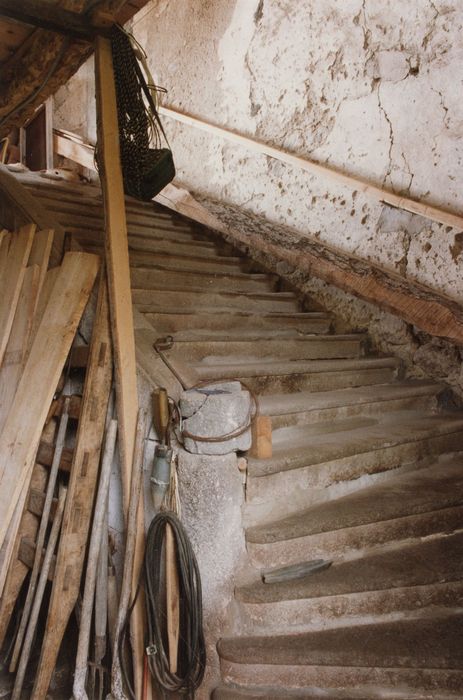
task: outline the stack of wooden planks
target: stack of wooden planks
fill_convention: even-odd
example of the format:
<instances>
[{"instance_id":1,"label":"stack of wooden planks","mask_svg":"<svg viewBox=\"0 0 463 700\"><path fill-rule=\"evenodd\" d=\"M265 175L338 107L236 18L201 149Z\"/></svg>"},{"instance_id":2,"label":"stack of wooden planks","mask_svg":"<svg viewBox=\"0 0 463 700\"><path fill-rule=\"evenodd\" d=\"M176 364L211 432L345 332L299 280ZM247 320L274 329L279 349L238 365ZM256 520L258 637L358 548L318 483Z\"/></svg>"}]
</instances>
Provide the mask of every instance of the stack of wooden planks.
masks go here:
<instances>
[{"instance_id":1,"label":"stack of wooden planks","mask_svg":"<svg viewBox=\"0 0 463 700\"><path fill-rule=\"evenodd\" d=\"M30 697L45 699L68 621L78 599L91 522L113 372L106 279L103 275L95 286L101 262L97 256L80 252L65 253L60 266L48 269L54 231L39 230L32 223L16 231L0 231L0 513L0 642L9 641L9 668L16 672L12 697L19 699L25 682L34 685ZM40 615L46 621L40 636L40 661L32 679L26 675ZM82 334L76 334L84 312L92 328L89 348L83 344ZM53 578L51 592L46 591L48 578ZM87 302L97 296L96 308ZM17 620L12 634L12 619Z\"/></svg>"}]
</instances>

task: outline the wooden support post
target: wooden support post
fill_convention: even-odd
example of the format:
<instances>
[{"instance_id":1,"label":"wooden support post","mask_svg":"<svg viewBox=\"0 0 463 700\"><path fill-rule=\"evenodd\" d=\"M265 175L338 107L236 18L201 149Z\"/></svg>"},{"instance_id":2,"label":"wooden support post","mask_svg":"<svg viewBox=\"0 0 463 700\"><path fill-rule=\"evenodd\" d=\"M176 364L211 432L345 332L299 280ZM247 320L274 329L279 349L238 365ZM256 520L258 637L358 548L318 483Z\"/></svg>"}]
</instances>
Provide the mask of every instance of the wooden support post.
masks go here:
<instances>
[{"instance_id":1,"label":"wooden support post","mask_svg":"<svg viewBox=\"0 0 463 700\"><path fill-rule=\"evenodd\" d=\"M104 205L105 225L105 243L114 351L116 397L124 511L127 517L132 471L132 465L138 408L135 345L125 204L120 157L116 100L111 47L110 41L102 36L96 38L95 52L97 118L99 153L99 165ZM143 598L139 596L131 618L131 635L133 650L135 685L136 696L141 698L143 669L144 641L144 609ZM137 520L137 539L136 552L144 552L144 516L143 501L140 501ZM134 593L141 562L140 557L136 554L132 587Z\"/></svg>"},{"instance_id":2,"label":"wooden support post","mask_svg":"<svg viewBox=\"0 0 463 700\"><path fill-rule=\"evenodd\" d=\"M91 344L89 363L86 376L76 443L68 488L68 496L64 517L46 626L39 665L32 696L35 700L45 699L64 633L78 597L92 510L112 376L112 359L106 285L102 276Z\"/></svg>"},{"instance_id":3,"label":"wooden support post","mask_svg":"<svg viewBox=\"0 0 463 700\"><path fill-rule=\"evenodd\" d=\"M252 445L248 455L251 457L261 459L268 459L272 457L272 435L271 418L268 416L264 416L258 415L253 422L251 431L252 433Z\"/></svg>"}]
</instances>

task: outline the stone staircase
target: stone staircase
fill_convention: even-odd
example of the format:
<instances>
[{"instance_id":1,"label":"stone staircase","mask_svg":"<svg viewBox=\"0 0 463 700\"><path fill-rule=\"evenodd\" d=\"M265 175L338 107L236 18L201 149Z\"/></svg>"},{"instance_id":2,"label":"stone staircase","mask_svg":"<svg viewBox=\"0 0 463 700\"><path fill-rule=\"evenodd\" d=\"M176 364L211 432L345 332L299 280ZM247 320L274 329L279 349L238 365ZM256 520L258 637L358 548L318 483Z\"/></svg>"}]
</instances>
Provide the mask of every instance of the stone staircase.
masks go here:
<instances>
[{"instance_id":1,"label":"stone staircase","mask_svg":"<svg viewBox=\"0 0 463 700\"><path fill-rule=\"evenodd\" d=\"M194 381L238 377L259 394L261 413L272 416L274 457L266 460L248 459L244 521L248 566L236 588L231 624L235 634L218 641L223 684L212 693L215 700L270 698L274 700L307 698L371 700L382 698L405 700L462 698L463 690L463 414L441 409L439 397L443 387L433 382L406 380L397 359L368 353L368 340L361 334L336 334L331 317L316 305L302 305L295 294L285 288L276 275L264 272L207 230L160 207L128 200L128 225L134 304L158 335L172 334L175 342L167 357L180 373L185 366ZM30 178L23 181L58 218L69 234L88 250L98 251L102 244L102 208L99 188ZM319 558L331 560L333 565L317 574L281 583L263 584L259 572Z\"/></svg>"}]
</instances>

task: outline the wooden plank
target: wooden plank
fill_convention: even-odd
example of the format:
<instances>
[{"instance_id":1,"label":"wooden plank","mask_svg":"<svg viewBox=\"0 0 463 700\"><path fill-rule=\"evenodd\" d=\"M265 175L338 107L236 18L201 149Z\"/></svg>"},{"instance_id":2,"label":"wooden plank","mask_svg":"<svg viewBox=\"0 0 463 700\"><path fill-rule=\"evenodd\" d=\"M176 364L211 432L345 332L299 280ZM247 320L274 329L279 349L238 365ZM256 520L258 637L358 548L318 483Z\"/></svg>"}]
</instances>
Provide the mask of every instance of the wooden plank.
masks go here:
<instances>
[{"instance_id":1,"label":"wooden plank","mask_svg":"<svg viewBox=\"0 0 463 700\"><path fill-rule=\"evenodd\" d=\"M124 513L128 512L132 467L138 408L135 347L125 204L121 170L116 102L111 47L109 40L98 36L95 43L95 69L100 177L102 185L105 219L105 243L115 363L115 376L119 443ZM131 633L136 697L141 697L142 687L144 647L144 607L142 599L138 597L131 619ZM144 527L143 504L140 505L137 521L137 548L144 551Z\"/></svg>"},{"instance_id":2,"label":"wooden plank","mask_svg":"<svg viewBox=\"0 0 463 700\"><path fill-rule=\"evenodd\" d=\"M22 286L10 335L0 370L0 435L13 401L19 381L32 328L34 309L37 302L37 296L39 284L40 272L39 266L35 265L26 269Z\"/></svg>"},{"instance_id":3,"label":"wooden plank","mask_svg":"<svg viewBox=\"0 0 463 700\"><path fill-rule=\"evenodd\" d=\"M439 208L420 201L398 195L393 192L372 184L364 179L352 176L333 168L269 145L257 140L247 137L225 128L217 126L171 108L159 107L159 113L183 123L237 144L253 152L272 158L303 170L307 172L327 178L353 190L359 191L378 202L385 203L443 224L463 230L463 216Z\"/></svg>"},{"instance_id":4,"label":"wooden plank","mask_svg":"<svg viewBox=\"0 0 463 700\"><path fill-rule=\"evenodd\" d=\"M461 305L440 292L356 256L320 242L318 239L300 234L287 227L272 225L277 235L273 241L267 233L261 232L255 221L249 219L249 226L242 226L238 229L221 221L205 207L193 198L187 190L169 184L165 191L156 197L156 201L205 225L225 235L229 241L244 245L249 249L288 263L308 278L316 277L397 316L432 335L445 338L459 345L463 344L463 313Z\"/></svg>"},{"instance_id":5,"label":"wooden plank","mask_svg":"<svg viewBox=\"0 0 463 700\"><path fill-rule=\"evenodd\" d=\"M0 16L31 27L39 28L62 34L90 42L93 38L96 28L86 17L76 12L71 11L48 2L38 2L34 0L0 0Z\"/></svg>"},{"instance_id":6,"label":"wooden plank","mask_svg":"<svg viewBox=\"0 0 463 700\"><path fill-rule=\"evenodd\" d=\"M0 165L0 189L11 203L15 207L25 220L36 224L39 229L49 229L54 230L54 235L51 259L52 264L57 265L61 263L64 249L65 231L53 215L50 214L37 198L33 196L23 184L8 170L7 166Z\"/></svg>"},{"instance_id":7,"label":"wooden plank","mask_svg":"<svg viewBox=\"0 0 463 700\"><path fill-rule=\"evenodd\" d=\"M268 416L259 415L255 417L251 428L252 436L252 444L248 456L259 459L270 459L272 456L272 433L271 418Z\"/></svg>"},{"instance_id":8,"label":"wooden plank","mask_svg":"<svg viewBox=\"0 0 463 700\"><path fill-rule=\"evenodd\" d=\"M178 651L180 627L180 598L179 577L177 567L176 545L172 528L170 524L166 524L165 543L166 571L166 601L167 623L167 629L169 656L169 667L172 674L177 673L178 659Z\"/></svg>"},{"instance_id":9,"label":"wooden plank","mask_svg":"<svg viewBox=\"0 0 463 700\"><path fill-rule=\"evenodd\" d=\"M3 517L0 523L0 546L2 545L15 508L23 488L29 481L40 436L54 393L80 319L94 283L98 269L98 258L87 253L67 253L64 259L50 299L38 329L16 393L14 401L0 438L0 511Z\"/></svg>"},{"instance_id":10,"label":"wooden plank","mask_svg":"<svg viewBox=\"0 0 463 700\"><path fill-rule=\"evenodd\" d=\"M58 653L67 624L78 597L93 504L112 376L112 355L106 284L102 282L100 287L82 403L82 407L68 489L68 496L64 517L47 620L33 694L34 700L43 700L46 696Z\"/></svg>"},{"instance_id":11,"label":"wooden plank","mask_svg":"<svg viewBox=\"0 0 463 700\"><path fill-rule=\"evenodd\" d=\"M95 171L94 154L94 149L90 146L76 142L59 134L54 133L53 144L54 142L54 149L56 153L82 166Z\"/></svg>"},{"instance_id":12,"label":"wooden plank","mask_svg":"<svg viewBox=\"0 0 463 700\"><path fill-rule=\"evenodd\" d=\"M51 229L36 231L33 242L28 264L29 266L38 265L40 269L39 285L38 285L36 302L34 310L34 314L37 308L41 291L43 286L48 268L53 243L54 231Z\"/></svg>"},{"instance_id":13,"label":"wooden plank","mask_svg":"<svg viewBox=\"0 0 463 700\"><path fill-rule=\"evenodd\" d=\"M6 267L3 277L0 280L0 297L2 301L0 308L0 365L2 364L8 343L11 330L18 302L35 231L35 225L28 225L21 228L21 230L12 237L11 243L7 258Z\"/></svg>"},{"instance_id":14,"label":"wooden plank","mask_svg":"<svg viewBox=\"0 0 463 700\"><path fill-rule=\"evenodd\" d=\"M14 606L24 580L30 568L19 558L19 551L22 539L27 538L34 542L38 531L39 523L39 517L27 508L23 513L19 527L11 559L11 565L8 572L0 602L0 648L2 647ZM37 463L34 467L31 482L31 489L43 492L47 483L48 470Z\"/></svg>"}]
</instances>

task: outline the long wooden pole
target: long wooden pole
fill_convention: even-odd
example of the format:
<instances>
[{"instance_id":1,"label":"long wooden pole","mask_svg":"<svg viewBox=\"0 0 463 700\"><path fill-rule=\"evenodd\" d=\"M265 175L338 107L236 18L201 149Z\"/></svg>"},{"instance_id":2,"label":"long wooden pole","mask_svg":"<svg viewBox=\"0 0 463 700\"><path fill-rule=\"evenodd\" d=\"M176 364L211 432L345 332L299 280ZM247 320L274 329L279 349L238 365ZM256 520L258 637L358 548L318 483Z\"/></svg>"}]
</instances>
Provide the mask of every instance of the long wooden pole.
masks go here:
<instances>
[{"instance_id":1,"label":"long wooden pole","mask_svg":"<svg viewBox=\"0 0 463 700\"><path fill-rule=\"evenodd\" d=\"M95 41L96 96L99 155L99 166L103 196L105 220L105 244L114 352L116 397L124 511L127 519L132 473L132 467L138 408L135 344L130 277L126 215L121 166L115 89L111 45L109 40L100 36ZM144 644L144 606L143 597L139 596L132 614L131 629L136 697L141 697L142 687ZM137 516L136 552L132 590L134 594L140 565L138 553L144 551L144 510L141 498Z\"/></svg>"},{"instance_id":2,"label":"long wooden pole","mask_svg":"<svg viewBox=\"0 0 463 700\"><path fill-rule=\"evenodd\" d=\"M296 167L312 174L318 175L329 179L347 187L361 192L380 203L385 203L440 223L454 227L458 229L463 229L463 216L442 209L408 197L401 196L377 186L361 178L349 175L339 170L296 155L254 139L244 136L231 130L215 125L174 109L165 107L159 107L160 113L179 122L193 127L240 145L251 151L264 155Z\"/></svg>"}]
</instances>

